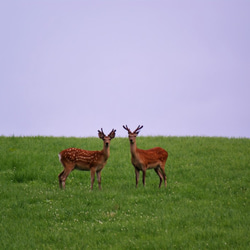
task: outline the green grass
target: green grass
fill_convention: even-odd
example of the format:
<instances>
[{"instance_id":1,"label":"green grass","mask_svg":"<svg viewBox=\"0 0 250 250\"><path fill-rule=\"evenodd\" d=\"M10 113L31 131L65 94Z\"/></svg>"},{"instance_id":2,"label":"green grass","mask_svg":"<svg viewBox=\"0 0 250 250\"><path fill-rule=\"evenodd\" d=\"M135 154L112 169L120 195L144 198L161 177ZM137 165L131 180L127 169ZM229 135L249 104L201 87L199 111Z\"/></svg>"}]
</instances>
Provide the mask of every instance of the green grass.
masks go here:
<instances>
[{"instance_id":1,"label":"green grass","mask_svg":"<svg viewBox=\"0 0 250 250\"><path fill-rule=\"evenodd\" d=\"M168 188L158 188L159 180L157 174L152 170L147 171L145 189L142 185L142 173L140 177L139 187L135 189L135 178L134 169L130 162L129 142L127 138L116 138L111 142L110 157L107 164L102 172L102 190L100 191L96 180L94 186L94 190L90 192L90 172L73 171L67 179L65 192L59 189L57 176L62 170L57 154L62 150L72 146L92 150L100 150L103 142L97 138L63 138L41 137L0 137L0 249L250 249L250 228L249 184L250 168L250 139L190 137L137 137L137 146L144 149L157 146L165 148L169 154L166 166L166 172L168 180Z\"/></svg>"}]
</instances>

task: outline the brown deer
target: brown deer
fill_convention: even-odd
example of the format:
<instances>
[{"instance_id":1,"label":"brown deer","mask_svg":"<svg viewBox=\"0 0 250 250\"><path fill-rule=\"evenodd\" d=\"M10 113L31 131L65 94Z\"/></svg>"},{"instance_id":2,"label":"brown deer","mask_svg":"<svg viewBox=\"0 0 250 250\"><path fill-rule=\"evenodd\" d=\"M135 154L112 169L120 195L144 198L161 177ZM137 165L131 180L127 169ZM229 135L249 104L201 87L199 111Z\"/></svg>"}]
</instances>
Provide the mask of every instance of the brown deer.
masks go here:
<instances>
[{"instance_id":1,"label":"brown deer","mask_svg":"<svg viewBox=\"0 0 250 250\"><path fill-rule=\"evenodd\" d=\"M146 169L154 169L160 179L159 188L161 187L162 181L163 179L166 188L167 184L167 178L165 172L165 164L167 160L168 156L168 153L163 148L157 147L151 149L145 150L137 148L136 143L136 136L139 134L140 130L144 127L139 125L135 131L131 132L127 125L122 127L128 131L128 135L130 143L131 159L131 161L135 169L136 183L136 187L138 186L139 176L139 171L143 171L143 185L145 186Z\"/></svg>"},{"instance_id":2,"label":"brown deer","mask_svg":"<svg viewBox=\"0 0 250 250\"><path fill-rule=\"evenodd\" d=\"M99 138L103 140L104 144L102 151L89 151L81 149L76 148L72 148L66 149L60 152L58 156L59 156L59 160L65 169L58 175L60 188L65 188L65 182L68 176L74 169L86 171L91 171L91 189L92 191L95 178L95 173L97 176L99 188L101 190L101 172L105 165L109 157L110 153L110 142L115 136L116 130L113 129L107 137L104 133L102 128L101 131L99 129L98 132Z\"/></svg>"}]
</instances>

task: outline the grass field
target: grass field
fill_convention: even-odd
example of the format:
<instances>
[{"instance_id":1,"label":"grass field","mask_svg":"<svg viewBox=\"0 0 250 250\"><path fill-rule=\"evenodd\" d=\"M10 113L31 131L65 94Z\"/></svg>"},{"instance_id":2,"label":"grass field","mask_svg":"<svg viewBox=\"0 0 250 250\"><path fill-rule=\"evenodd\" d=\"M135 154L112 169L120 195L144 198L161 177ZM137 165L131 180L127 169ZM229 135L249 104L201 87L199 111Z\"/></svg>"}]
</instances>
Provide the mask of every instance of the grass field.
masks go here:
<instances>
[{"instance_id":1,"label":"grass field","mask_svg":"<svg viewBox=\"0 0 250 250\"><path fill-rule=\"evenodd\" d=\"M142 185L142 173L140 177L139 187L135 189L135 178L134 169L130 162L129 142L127 138L115 138L111 143L109 160L102 172L102 190L100 191L96 180L94 186L94 190L90 192L90 172L72 171L66 182L66 191L59 190L57 175L63 170L57 156L60 151L69 147L77 147L90 150L101 150L103 145L101 140L97 138L64 138L42 137L0 137L0 249L250 249L250 206L249 202L250 194L249 178L250 174L250 139L240 139L193 137L137 137L137 146L144 149L158 146L162 147L168 151L169 155L166 166L166 172L168 180L167 188L158 188L159 180L157 174L152 170L147 171L145 189Z\"/></svg>"}]
</instances>

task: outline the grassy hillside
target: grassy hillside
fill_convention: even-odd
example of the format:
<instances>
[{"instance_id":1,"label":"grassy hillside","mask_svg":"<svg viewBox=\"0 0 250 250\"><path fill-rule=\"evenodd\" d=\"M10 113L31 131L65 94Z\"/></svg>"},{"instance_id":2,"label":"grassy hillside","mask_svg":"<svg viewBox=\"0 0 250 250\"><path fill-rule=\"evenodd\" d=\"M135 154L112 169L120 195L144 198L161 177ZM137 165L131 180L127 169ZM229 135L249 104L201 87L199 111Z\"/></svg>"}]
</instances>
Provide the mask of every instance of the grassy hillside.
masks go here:
<instances>
[{"instance_id":1,"label":"grassy hillside","mask_svg":"<svg viewBox=\"0 0 250 250\"><path fill-rule=\"evenodd\" d=\"M94 186L94 190L90 192L90 172L73 171L67 179L65 192L59 189L57 175L63 170L57 156L60 151L69 147L77 147L90 150L101 150L103 145L101 140L97 138L8 137L0 137L0 249L7 249L249 249L250 245L249 235L250 227L249 181L250 171L250 139L211 138L197 137L137 137L137 146L144 149L159 146L168 150L169 156L166 166L166 172L168 180L168 188L158 188L159 178L153 170L147 171L146 182L146 188L142 187L142 173L140 177L139 187L135 189L135 178L134 169L130 162L129 142L127 138L116 138L111 141L110 156L107 164L102 172L102 190L100 191L96 180Z\"/></svg>"}]
</instances>

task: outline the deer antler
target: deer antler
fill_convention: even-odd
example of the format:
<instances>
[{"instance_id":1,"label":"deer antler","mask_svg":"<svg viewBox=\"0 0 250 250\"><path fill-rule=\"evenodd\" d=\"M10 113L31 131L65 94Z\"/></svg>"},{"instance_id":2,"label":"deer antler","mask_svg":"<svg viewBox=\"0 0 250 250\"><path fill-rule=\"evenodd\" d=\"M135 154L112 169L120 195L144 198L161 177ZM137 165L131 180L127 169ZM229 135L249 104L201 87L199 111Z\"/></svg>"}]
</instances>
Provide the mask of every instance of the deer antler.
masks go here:
<instances>
[{"instance_id":1,"label":"deer antler","mask_svg":"<svg viewBox=\"0 0 250 250\"><path fill-rule=\"evenodd\" d=\"M109 134L108 136L112 139L116 136L115 135L116 130L114 129L112 129L112 130Z\"/></svg>"},{"instance_id":2,"label":"deer antler","mask_svg":"<svg viewBox=\"0 0 250 250\"><path fill-rule=\"evenodd\" d=\"M104 139L105 135L102 128L101 127L101 131L99 130L98 129L98 134L100 139Z\"/></svg>"},{"instance_id":3,"label":"deer antler","mask_svg":"<svg viewBox=\"0 0 250 250\"><path fill-rule=\"evenodd\" d=\"M129 134L132 133L126 124L126 126L123 125L123 128L128 131Z\"/></svg>"},{"instance_id":4,"label":"deer antler","mask_svg":"<svg viewBox=\"0 0 250 250\"><path fill-rule=\"evenodd\" d=\"M142 126L139 125L133 133L137 133L137 135L140 131L139 130L143 128L143 124Z\"/></svg>"}]
</instances>

